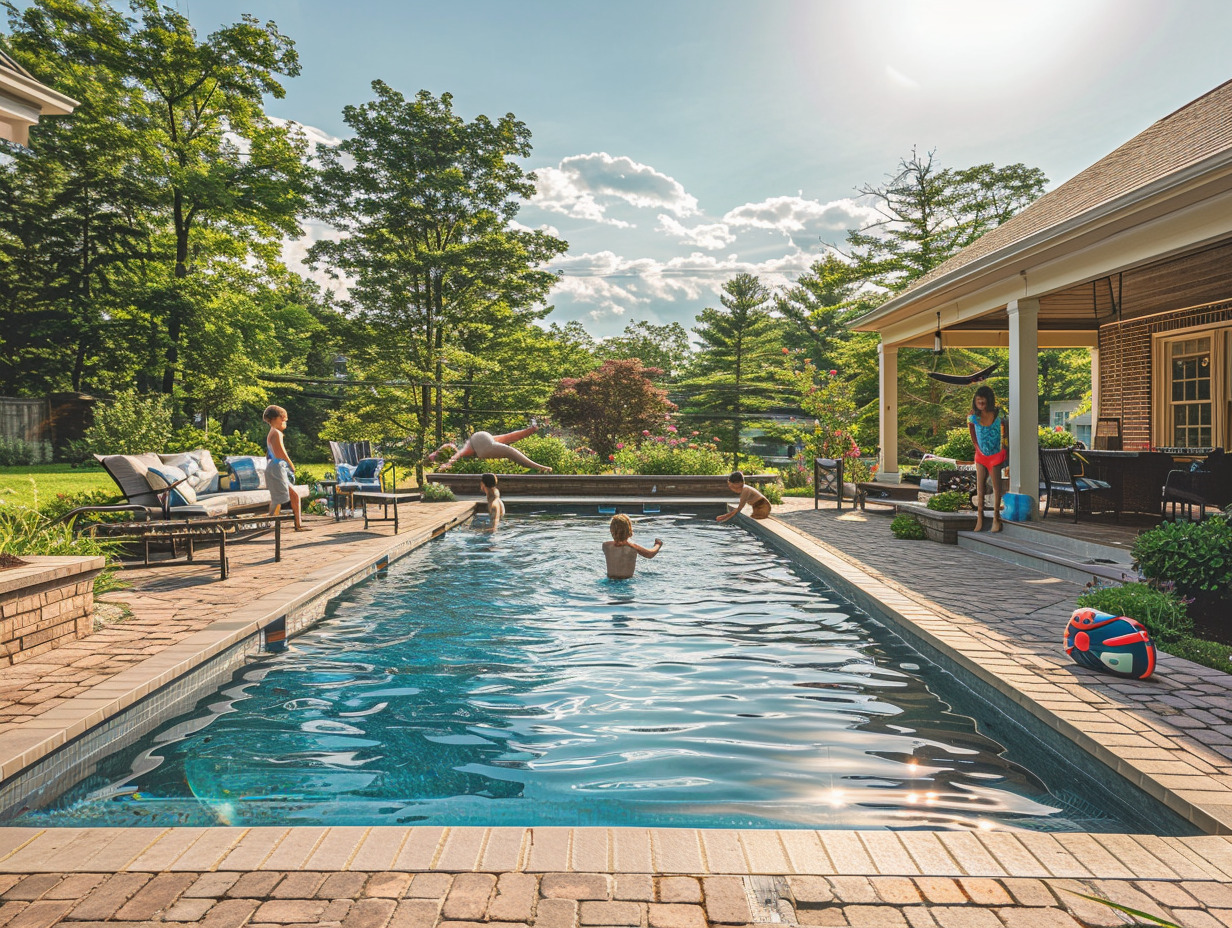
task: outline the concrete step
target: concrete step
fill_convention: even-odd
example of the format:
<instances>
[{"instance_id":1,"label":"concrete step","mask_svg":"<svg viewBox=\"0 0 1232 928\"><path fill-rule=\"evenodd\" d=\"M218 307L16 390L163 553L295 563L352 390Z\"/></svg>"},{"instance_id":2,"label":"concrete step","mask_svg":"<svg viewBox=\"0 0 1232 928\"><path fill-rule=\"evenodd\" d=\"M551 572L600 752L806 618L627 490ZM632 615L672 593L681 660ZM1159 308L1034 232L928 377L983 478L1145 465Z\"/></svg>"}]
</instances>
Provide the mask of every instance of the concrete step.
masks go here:
<instances>
[{"instance_id":1,"label":"concrete step","mask_svg":"<svg viewBox=\"0 0 1232 928\"><path fill-rule=\"evenodd\" d=\"M1045 545L1070 552L1081 560L1090 559L1102 560L1107 559L1122 561L1128 565L1132 560L1130 550L1133 539L1129 539L1123 544L1105 544L1054 532L1044 531L1031 522L1026 523L1005 521L1003 535L1025 543ZM1055 518L1050 518L1047 523L1052 524Z\"/></svg>"},{"instance_id":2,"label":"concrete step","mask_svg":"<svg viewBox=\"0 0 1232 928\"><path fill-rule=\"evenodd\" d=\"M1028 538L1016 537L1004 532L995 534L984 532L958 532L959 547L1033 569L1050 576L1084 584L1095 578L1120 583L1140 579L1125 553L1119 549L1096 545L1097 551L1085 556L1070 549L1050 543L1052 539L1060 537L1035 531ZM1009 529L1012 524L1007 522L1004 528Z\"/></svg>"}]
</instances>

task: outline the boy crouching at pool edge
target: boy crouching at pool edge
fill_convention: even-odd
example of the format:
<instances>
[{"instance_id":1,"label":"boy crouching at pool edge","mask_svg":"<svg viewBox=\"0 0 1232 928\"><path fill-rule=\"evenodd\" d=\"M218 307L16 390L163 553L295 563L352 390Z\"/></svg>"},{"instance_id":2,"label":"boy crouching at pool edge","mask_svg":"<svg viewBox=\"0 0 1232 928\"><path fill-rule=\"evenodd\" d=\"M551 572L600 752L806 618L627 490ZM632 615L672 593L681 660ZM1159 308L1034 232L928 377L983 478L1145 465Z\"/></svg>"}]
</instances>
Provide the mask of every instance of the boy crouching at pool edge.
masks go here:
<instances>
[{"instance_id":1,"label":"boy crouching at pool edge","mask_svg":"<svg viewBox=\"0 0 1232 928\"><path fill-rule=\"evenodd\" d=\"M603 542L603 549L607 564L608 577L613 580L633 578L638 554L649 559L655 557L662 547L662 540L656 537L654 547L649 549L632 542L633 526L628 516L624 514L617 514L612 519L609 526L613 541Z\"/></svg>"},{"instance_id":2,"label":"boy crouching at pool edge","mask_svg":"<svg viewBox=\"0 0 1232 928\"><path fill-rule=\"evenodd\" d=\"M746 484L743 472L734 470L727 479L729 490L740 495L736 509L716 517L716 521L724 522L734 517L748 504L751 508L751 514L754 519L763 520L769 517L771 513L771 505L769 501L761 492L751 485Z\"/></svg>"}]
</instances>

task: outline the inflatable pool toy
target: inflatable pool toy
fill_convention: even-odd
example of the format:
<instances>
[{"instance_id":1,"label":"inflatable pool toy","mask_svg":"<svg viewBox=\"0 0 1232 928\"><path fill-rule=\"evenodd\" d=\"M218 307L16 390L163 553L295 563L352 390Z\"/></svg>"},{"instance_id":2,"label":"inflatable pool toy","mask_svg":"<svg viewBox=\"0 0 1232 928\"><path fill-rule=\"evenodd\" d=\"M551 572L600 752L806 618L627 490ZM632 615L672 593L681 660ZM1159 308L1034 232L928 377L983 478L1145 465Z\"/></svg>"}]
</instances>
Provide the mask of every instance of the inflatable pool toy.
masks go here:
<instances>
[{"instance_id":1,"label":"inflatable pool toy","mask_svg":"<svg viewBox=\"0 0 1232 928\"><path fill-rule=\"evenodd\" d=\"M1145 679L1152 674L1156 663L1156 651L1146 628L1134 619L1101 612L1091 608L1081 608L1074 611L1066 627L1064 641L1065 651L1081 666L1130 678Z\"/></svg>"}]
</instances>

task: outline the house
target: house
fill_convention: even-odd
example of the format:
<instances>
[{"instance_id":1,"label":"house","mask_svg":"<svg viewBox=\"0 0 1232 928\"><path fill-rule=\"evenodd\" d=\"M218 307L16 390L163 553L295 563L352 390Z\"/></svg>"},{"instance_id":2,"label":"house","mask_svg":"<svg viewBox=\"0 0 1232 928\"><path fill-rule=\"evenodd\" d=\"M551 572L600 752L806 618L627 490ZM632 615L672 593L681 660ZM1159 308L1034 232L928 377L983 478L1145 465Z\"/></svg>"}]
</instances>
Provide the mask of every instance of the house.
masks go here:
<instances>
[{"instance_id":1,"label":"house","mask_svg":"<svg viewBox=\"0 0 1232 928\"><path fill-rule=\"evenodd\" d=\"M5 53L0 50L0 139L18 146L27 146L29 129L38 123L41 116L69 115L78 104L75 100L57 92L35 80L25 69Z\"/></svg>"},{"instance_id":2,"label":"house","mask_svg":"<svg viewBox=\"0 0 1232 928\"><path fill-rule=\"evenodd\" d=\"M1091 447L1091 419L1089 409L1081 414L1076 414L1077 408L1082 405L1082 400L1076 399L1053 401L1048 403L1049 413L1048 421L1040 425L1054 429L1060 428L1071 433L1076 441L1087 447Z\"/></svg>"},{"instance_id":3,"label":"house","mask_svg":"<svg viewBox=\"0 0 1232 928\"><path fill-rule=\"evenodd\" d=\"M1232 447L1232 82L1227 82L1167 116L946 261L892 299L852 323L856 329L880 333L880 479L898 482L897 353L901 346L931 346L937 329L945 345L1009 347L1010 410L1036 408L1039 348L1090 348L1096 444L1103 429L1118 432L1124 449ZM1010 417L1010 490L1038 498L1038 440L1033 416Z\"/></svg>"}]
</instances>

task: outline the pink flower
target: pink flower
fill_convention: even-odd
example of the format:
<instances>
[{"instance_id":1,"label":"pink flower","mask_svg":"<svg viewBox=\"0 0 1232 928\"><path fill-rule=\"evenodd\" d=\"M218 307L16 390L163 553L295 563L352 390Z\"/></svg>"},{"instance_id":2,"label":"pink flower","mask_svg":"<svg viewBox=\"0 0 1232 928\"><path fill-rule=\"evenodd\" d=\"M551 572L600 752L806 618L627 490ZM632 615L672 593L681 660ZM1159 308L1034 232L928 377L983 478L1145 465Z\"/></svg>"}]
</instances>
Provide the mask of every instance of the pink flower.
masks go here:
<instances>
[{"instance_id":1,"label":"pink flower","mask_svg":"<svg viewBox=\"0 0 1232 928\"><path fill-rule=\"evenodd\" d=\"M691 432L692 437L693 436L696 436L700 433L696 430L695 430Z\"/></svg>"},{"instance_id":2,"label":"pink flower","mask_svg":"<svg viewBox=\"0 0 1232 928\"><path fill-rule=\"evenodd\" d=\"M720 441L719 437L717 436L712 436L712 441L716 443Z\"/></svg>"},{"instance_id":3,"label":"pink flower","mask_svg":"<svg viewBox=\"0 0 1232 928\"><path fill-rule=\"evenodd\" d=\"M837 375L837 371L836 369L833 369L829 370L828 374L832 377Z\"/></svg>"},{"instance_id":4,"label":"pink flower","mask_svg":"<svg viewBox=\"0 0 1232 928\"><path fill-rule=\"evenodd\" d=\"M674 426L669 425L666 430L671 433L675 433L679 430Z\"/></svg>"},{"instance_id":5,"label":"pink flower","mask_svg":"<svg viewBox=\"0 0 1232 928\"><path fill-rule=\"evenodd\" d=\"M643 436L647 437L651 434L649 430L643 430L642 433Z\"/></svg>"},{"instance_id":6,"label":"pink flower","mask_svg":"<svg viewBox=\"0 0 1232 928\"><path fill-rule=\"evenodd\" d=\"M625 446L624 443L617 443L616 447L618 451L619 450L623 450Z\"/></svg>"},{"instance_id":7,"label":"pink flower","mask_svg":"<svg viewBox=\"0 0 1232 928\"><path fill-rule=\"evenodd\" d=\"M609 461L614 461L614 454L609 454L609 458L608 456Z\"/></svg>"}]
</instances>

